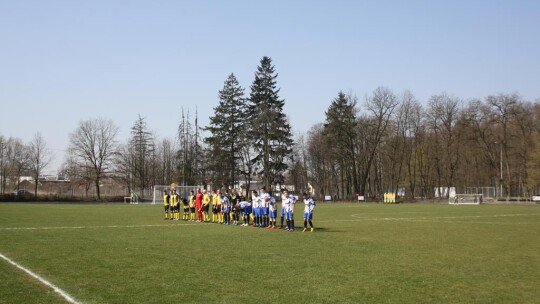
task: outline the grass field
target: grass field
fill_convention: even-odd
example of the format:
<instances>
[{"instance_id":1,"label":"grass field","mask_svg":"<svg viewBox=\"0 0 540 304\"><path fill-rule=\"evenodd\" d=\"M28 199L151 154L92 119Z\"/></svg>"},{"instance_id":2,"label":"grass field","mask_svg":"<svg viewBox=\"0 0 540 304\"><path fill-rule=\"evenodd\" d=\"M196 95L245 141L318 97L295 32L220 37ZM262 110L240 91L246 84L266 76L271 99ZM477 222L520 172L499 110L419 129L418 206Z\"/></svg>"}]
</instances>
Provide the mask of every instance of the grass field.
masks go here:
<instances>
[{"instance_id":1,"label":"grass field","mask_svg":"<svg viewBox=\"0 0 540 304\"><path fill-rule=\"evenodd\" d=\"M81 303L443 303L540 303L540 205L502 205L458 206L423 204L386 205L378 204L318 204L314 218L315 232L288 232L257 228L163 220L161 207L149 205L98 205L1 203L0 208L0 253L44 278L65 291ZM0 303L64 303L64 299L51 289L4 260L0 260ZM297 207L296 227L302 226L301 209Z\"/></svg>"}]
</instances>

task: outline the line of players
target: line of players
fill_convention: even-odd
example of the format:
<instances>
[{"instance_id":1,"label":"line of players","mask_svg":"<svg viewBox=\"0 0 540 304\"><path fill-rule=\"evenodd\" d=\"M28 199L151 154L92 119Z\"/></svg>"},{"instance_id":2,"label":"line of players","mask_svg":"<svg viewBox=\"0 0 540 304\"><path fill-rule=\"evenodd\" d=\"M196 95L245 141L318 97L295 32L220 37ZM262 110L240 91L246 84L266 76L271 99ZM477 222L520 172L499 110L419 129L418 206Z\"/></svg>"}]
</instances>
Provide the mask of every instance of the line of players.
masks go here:
<instances>
[{"instance_id":1,"label":"line of players","mask_svg":"<svg viewBox=\"0 0 540 304\"><path fill-rule=\"evenodd\" d=\"M242 226L247 226L260 227L270 229L282 229L288 231L294 231L295 226L294 221L294 207L297 201L296 197L289 193L287 189L282 189L281 194L281 209L280 226L276 223L278 211L278 207L275 198L268 193L263 186L258 193L255 189L251 193L251 201L246 200L244 196L238 194L235 190L223 192L219 189L215 190L208 194L206 190L202 191L199 188L196 194L192 190L187 198L183 198L178 195L174 189L169 193L166 189L163 198L165 213L165 220L180 220L180 205L183 204L183 212L182 219L187 221L208 222L230 225L240 225L240 217L242 220ZM304 213L304 231L308 230L308 222L312 233L315 230L312 222L315 205L315 201L307 193L303 193ZM210 205L212 205L212 219L210 219Z\"/></svg>"}]
</instances>

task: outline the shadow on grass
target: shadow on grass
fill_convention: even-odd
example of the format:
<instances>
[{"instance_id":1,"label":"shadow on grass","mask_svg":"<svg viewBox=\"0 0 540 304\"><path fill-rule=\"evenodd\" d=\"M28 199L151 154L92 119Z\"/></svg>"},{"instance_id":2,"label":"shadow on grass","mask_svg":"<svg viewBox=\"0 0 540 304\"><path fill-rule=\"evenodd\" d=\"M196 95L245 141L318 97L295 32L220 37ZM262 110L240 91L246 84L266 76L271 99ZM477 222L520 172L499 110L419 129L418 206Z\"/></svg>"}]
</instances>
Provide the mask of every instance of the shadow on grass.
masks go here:
<instances>
[{"instance_id":1,"label":"shadow on grass","mask_svg":"<svg viewBox=\"0 0 540 304\"><path fill-rule=\"evenodd\" d=\"M339 230L331 229L323 227L315 227L314 232L315 233L338 233L343 232L345 231ZM304 226L300 227L296 226L295 228L295 232L302 232L304 228L302 227ZM310 228L307 228L306 232L310 232Z\"/></svg>"}]
</instances>

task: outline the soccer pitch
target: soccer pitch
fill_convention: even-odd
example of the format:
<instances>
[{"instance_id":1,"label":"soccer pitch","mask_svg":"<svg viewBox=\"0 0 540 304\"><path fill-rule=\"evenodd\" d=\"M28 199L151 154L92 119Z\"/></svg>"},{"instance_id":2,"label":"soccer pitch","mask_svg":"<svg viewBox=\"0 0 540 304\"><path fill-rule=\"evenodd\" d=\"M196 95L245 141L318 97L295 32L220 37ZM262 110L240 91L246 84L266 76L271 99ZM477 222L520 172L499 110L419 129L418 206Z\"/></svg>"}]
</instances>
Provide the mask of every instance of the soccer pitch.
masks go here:
<instances>
[{"instance_id":1,"label":"soccer pitch","mask_svg":"<svg viewBox=\"0 0 540 304\"><path fill-rule=\"evenodd\" d=\"M540 296L540 205L499 205L457 206L426 204L383 205L375 204L319 203L314 214L315 233L301 232L302 216L300 205L296 209L296 231L292 233L279 230L177 221L164 221L162 207L158 205L84 204L41 204L1 203L0 208L0 254L44 279L74 298L78 303L387 303L539 303ZM65 298L4 259L0 259L0 303L66 303Z\"/></svg>"}]
</instances>

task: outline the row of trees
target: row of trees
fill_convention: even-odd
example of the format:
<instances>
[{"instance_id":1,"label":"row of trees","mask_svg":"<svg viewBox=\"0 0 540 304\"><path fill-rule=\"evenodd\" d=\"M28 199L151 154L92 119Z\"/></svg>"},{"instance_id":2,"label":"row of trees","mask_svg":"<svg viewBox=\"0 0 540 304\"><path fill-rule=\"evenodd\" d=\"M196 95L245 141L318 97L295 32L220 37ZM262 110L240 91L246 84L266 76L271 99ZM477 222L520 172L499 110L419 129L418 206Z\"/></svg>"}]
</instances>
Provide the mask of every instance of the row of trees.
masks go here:
<instances>
[{"instance_id":1,"label":"row of trees","mask_svg":"<svg viewBox=\"0 0 540 304\"><path fill-rule=\"evenodd\" d=\"M19 139L10 137L6 139L0 134L0 195L12 190L14 184L17 190L22 176L32 176L34 180L38 180L45 168L49 165L52 160L52 153L48 148L45 141L38 131L30 142L26 143ZM38 187L38 183L34 184L34 194L37 195Z\"/></svg>"},{"instance_id":2,"label":"row of trees","mask_svg":"<svg viewBox=\"0 0 540 304\"><path fill-rule=\"evenodd\" d=\"M167 139L158 142L153 134L149 132L144 117L139 116L131 130L131 138L124 144L117 145L116 140L118 129L112 121L100 119L82 121L76 131L70 135L70 146L68 150L68 160L65 165L63 174L71 180L85 181L88 190L92 181L100 199L100 179L109 172L124 182L128 191L135 191L142 194L156 184L169 184L173 182L185 185L212 185L222 187L242 187L249 189L253 178L258 176L267 187L284 183L292 154L293 143L291 129L287 117L283 112L284 100L280 99L276 82L277 74L269 57L263 57L257 69L249 97L244 97L244 90L232 73L226 80L223 89L219 91L219 103L214 109L215 113L210 119L210 125L203 128L199 127L197 113L195 113L195 123L191 122L189 111L182 116L175 142ZM201 140L200 131L207 131L210 135Z\"/></svg>"},{"instance_id":3,"label":"row of trees","mask_svg":"<svg viewBox=\"0 0 540 304\"><path fill-rule=\"evenodd\" d=\"M496 187L499 196L528 196L539 192L540 180L540 154L538 150L540 119L540 104L523 101L517 94L504 94L489 96L482 100L463 101L447 94L433 95L424 106L408 91L396 96L389 88L379 87L366 97L361 105L353 94L338 93L326 112L326 121L312 127L298 151L302 151L295 165L295 175L306 176L320 194L331 194L340 198L351 198L357 193L371 197L380 197L384 192L404 190L410 198L433 197L436 189L452 187L463 193L467 187Z\"/></svg>"},{"instance_id":4,"label":"row of trees","mask_svg":"<svg viewBox=\"0 0 540 304\"><path fill-rule=\"evenodd\" d=\"M300 136L293 141L289 121L283 110L285 101L279 97L278 76L270 58L262 57L247 97L234 74L230 74L218 94L219 101L207 126L199 127L197 110L194 115L183 109L176 139L159 139L149 131L145 118L139 115L132 126L130 139L120 144L117 139L119 128L112 121L99 118L83 121L70 136L70 142L61 175L86 189L95 188L97 197L101 198L100 187L104 177L113 178L124 184L127 192L137 192L142 194L156 184L205 185L249 188L255 178L267 186L294 185L296 191L313 190L317 196L331 195L339 199L351 199L357 194L380 198L385 191L397 191L411 198L433 197L437 188L456 187L460 193L467 187L496 187L499 196L529 196L540 191L540 102L526 102L518 94L501 94L466 102L448 94L433 95L426 103L420 103L410 91L396 94L388 88L378 87L361 101L354 94L339 92L325 111L325 121L311 127L308 133ZM0 170L2 193L8 188L7 183L20 181L20 176L32 174L36 180L50 161L51 153L38 133L31 143L25 144L17 139L0 137Z\"/></svg>"}]
</instances>

